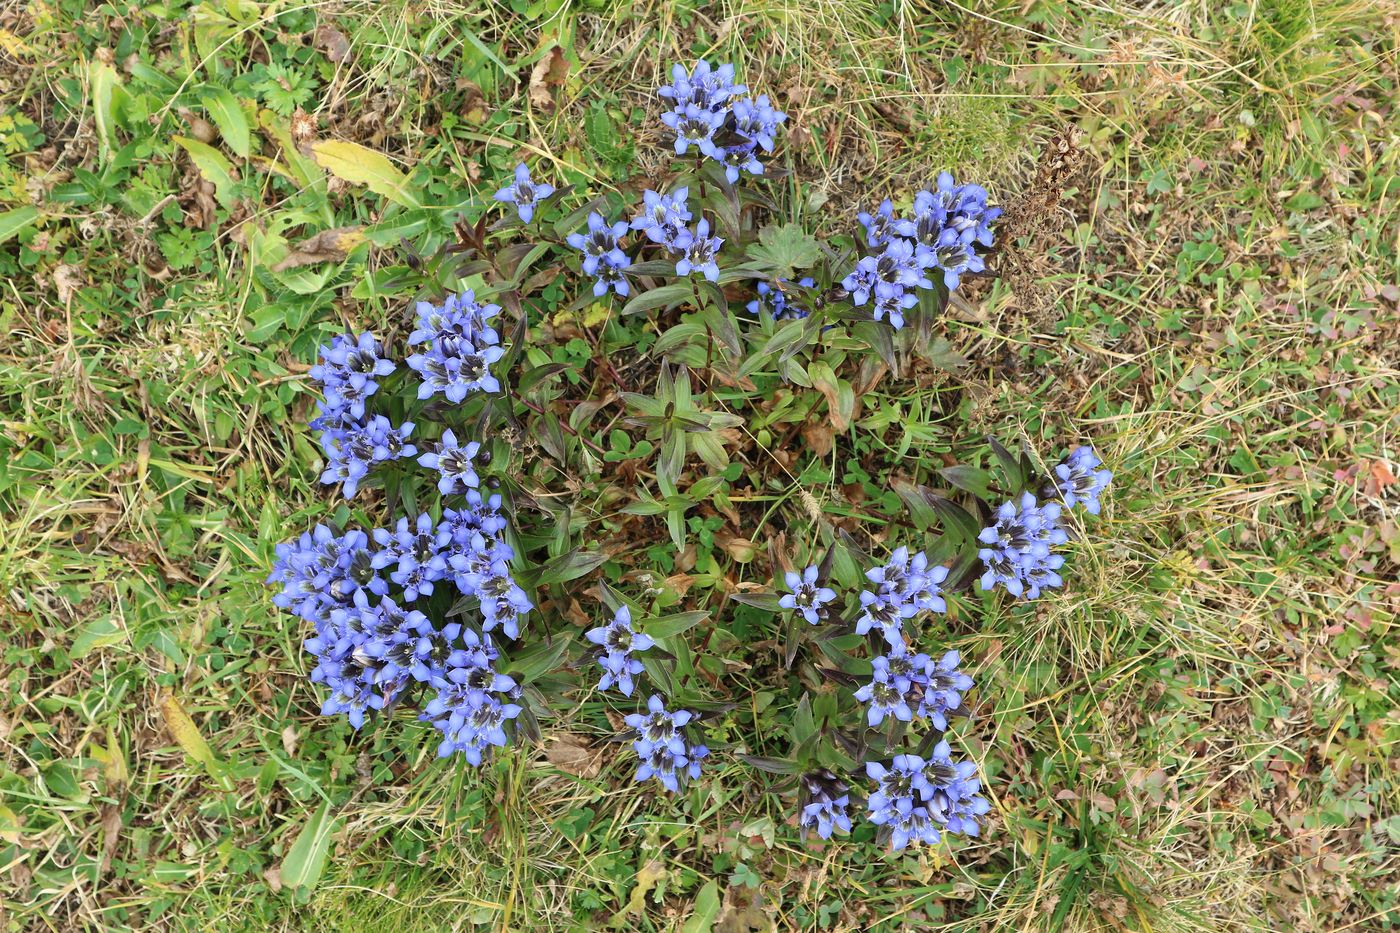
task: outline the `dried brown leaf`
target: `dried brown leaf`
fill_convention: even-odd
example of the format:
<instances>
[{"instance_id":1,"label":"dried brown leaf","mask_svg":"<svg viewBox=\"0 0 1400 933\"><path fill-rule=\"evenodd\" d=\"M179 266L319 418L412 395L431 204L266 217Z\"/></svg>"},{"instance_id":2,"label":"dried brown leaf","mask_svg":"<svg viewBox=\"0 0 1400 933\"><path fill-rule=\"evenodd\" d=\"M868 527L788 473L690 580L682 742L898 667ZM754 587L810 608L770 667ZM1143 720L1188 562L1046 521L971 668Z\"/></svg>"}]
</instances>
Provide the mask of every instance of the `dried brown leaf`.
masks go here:
<instances>
[{"instance_id":1,"label":"dried brown leaf","mask_svg":"<svg viewBox=\"0 0 1400 933\"><path fill-rule=\"evenodd\" d=\"M271 268L275 272L325 262L339 262L344 260L349 252L364 241L363 227L358 225L335 228L320 232L291 247L286 256Z\"/></svg>"},{"instance_id":2,"label":"dried brown leaf","mask_svg":"<svg viewBox=\"0 0 1400 933\"><path fill-rule=\"evenodd\" d=\"M561 48L556 45L537 62L531 72L528 88L528 99L532 108L552 113L556 106L553 89L562 84L568 72L568 64Z\"/></svg>"},{"instance_id":3,"label":"dried brown leaf","mask_svg":"<svg viewBox=\"0 0 1400 933\"><path fill-rule=\"evenodd\" d=\"M323 50L330 61L336 63L342 62L348 58L351 50L350 42L346 36L338 30L326 23L318 24L314 34L314 45Z\"/></svg>"},{"instance_id":4,"label":"dried brown leaf","mask_svg":"<svg viewBox=\"0 0 1400 933\"><path fill-rule=\"evenodd\" d=\"M591 747L584 737L569 733L555 733L545 752L548 761L562 771L587 779L595 778L601 769L601 751Z\"/></svg>"}]
</instances>

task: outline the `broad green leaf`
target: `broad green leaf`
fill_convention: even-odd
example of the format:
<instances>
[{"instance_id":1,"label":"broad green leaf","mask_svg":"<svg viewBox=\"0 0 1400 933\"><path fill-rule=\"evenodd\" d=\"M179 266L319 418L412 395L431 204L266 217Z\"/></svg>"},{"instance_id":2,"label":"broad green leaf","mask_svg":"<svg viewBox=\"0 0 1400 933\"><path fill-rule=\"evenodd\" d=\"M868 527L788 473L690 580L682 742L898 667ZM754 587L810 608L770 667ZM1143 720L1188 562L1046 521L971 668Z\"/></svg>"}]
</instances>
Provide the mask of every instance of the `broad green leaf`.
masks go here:
<instances>
[{"instance_id":1,"label":"broad green leaf","mask_svg":"<svg viewBox=\"0 0 1400 933\"><path fill-rule=\"evenodd\" d=\"M714 879L710 879L701 889L696 896L691 915L681 929L681 933L709 933L713 930L722 906L717 883Z\"/></svg>"},{"instance_id":2,"label":"broad green leaf","mask_svg":"<svg viewBox=\"0 0 1400 933\"><path fill-rule=\"evenodd\" d=\"M585 575L609 559L609 555L602 551L586 551L577 549L552 560L539 568L538 573L533 582L538 585L566 582Z\"/></svg>"},{"instance_id":3,"label":"broad green leaf","mask_svg":"<svg viewBox=\"0 0 1400 933\"><path fill-rule=\"evenodd\" d=\"M621 313L625 316L663 307L668 308L688 302L694 302L694 292L689 282L679 282L665 285L635 295L624 306Z\"/></svg>"},{"instance_id":4,"label":"broad green leaf","mask_svg":"<svg viewBox=\"0 0 1400 933\"><path fill-rule=\"evenodd\" d=\"M282 884L294 890L299 888L314 889L324 872L331 839L337 828L338 821L331 816L331 804L327 801L305 822L283 860L280 871Z\"/></svg>"},{"instance_id":5,"label":"broad green leaf","mask_svg":"<svg viewBox=\"0 0 1400 933\"><path fill-rule=\"evenodd\" d=\"M233 205L235 183L232 176L233 166L229 159L212 146L197 140L181 136L173 136L173 140L187 151L202 177L214 185L217 200L224 208L231 209Z\"/></svg>"},{"instance_id":6,"label":"broad green leaf","mask_svg":"<svg viewBox=\"0 0 1400 933\"><path fill-rule=\"evenodd\" d=\"M90 65L89 78L93 112L99 145L101 159L105 164L115 146L114 137L114 95L120 79L113 66L95 58Z\"/></svg>"},{"instance_id":7,"label":"broad green leaf","mask_svg":"<svg viewBox=\"0 0 1400 933\"><path fill-rule=\"evenodd\" d=\"M809 268L820 260L820 247L815 237L808 233L797 222L780 225L768 225L759 232L759 243L751 246L748 251L752 264L771 270L779 277L792 277L797 269Z\"/></svg>"},{"instance_id":8,"label":"broad green leaf","mask_svg":"<svg viewBox=\"0 0 1400 933\"><path fill-rule=\"evenodd\" d=\"M247 158L251 151L251 138L249 121L234 95L226 88L216 85L209 85L201 90L200 97L202 104L211 117L221 136L230 149L240 157Z\"/></svg>"},{"instance_id":9,"label":"broad green leaf","mask_svg":"<svg viewBox=\"0 0 1400 933\"><path fill-rule=\"evenodd\" d=\"M405 207L418 208L424 206L406 177L384 154L351 142L327 139L312 146L312 154L315 161L328 171L349 183L367 186L371 191Z\"/></svg>"},{"instance_id":10,"label":"broad green leaf","mask_svg":"<svg viewBox=\"0 0 1400 933\"><path fill-rule=\"evenodd\" d=\"M4 243L18 234L27 227L33 224L39 218L39 211L34 206L26 206L0 213L0 243Z\"/></svg>"},{"instance_id":11,"label":"broad green leaf","mask_svg":"<svg viewBox=\"0 0 1400 933\"><path fill-rule=\"evenodd\" d=\"M513 673L520 682L529 684L557 667L573 643L570 638L560 635L547 642L543 641L511 659L505 669Z\"/></svg>"},{"instance_id":12,"label":"broad green leaf","mask_svg":"<svg viewBox=\"0 0 1400 933\"><path fill-rule=\"evenodd\" d=\"M702 610L694 610L648 619L640 619L637 626L646 634L658 640L682 634L709 617L710 613Z\"/></svg>"}]
</instances>

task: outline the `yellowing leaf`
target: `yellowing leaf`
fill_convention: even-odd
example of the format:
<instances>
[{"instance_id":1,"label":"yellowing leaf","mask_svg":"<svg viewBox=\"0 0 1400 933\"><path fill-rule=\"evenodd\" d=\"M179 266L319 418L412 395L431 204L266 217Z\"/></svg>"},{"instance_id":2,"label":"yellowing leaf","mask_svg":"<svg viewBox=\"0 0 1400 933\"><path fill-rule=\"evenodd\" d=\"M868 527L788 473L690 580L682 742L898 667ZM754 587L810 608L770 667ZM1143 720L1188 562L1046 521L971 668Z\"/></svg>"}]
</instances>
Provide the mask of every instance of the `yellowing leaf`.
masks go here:
<instances>
[{"instance_id":1,"label":"yellowing leaf","mask_svg":"<svg viewBox=\"0 0 1400 933\"><path fill-rule=\"evenodd\" d=\"M15 813L8 806L0 805L0 840L13 845L18 844L21 838L19 821Z\"/></svg>"},{"instance_id":2,"label":"yellowing leaf","mask_svg":"<svg viewBox=\"0 0 1400 933\"><path fill-rule=\"evenodd\" d=\"M409 184L407 177L383 154L351 142L328 140L312 145L312 155L317 163L338 177L353 184L364 185L374 192L405 207L422 207L421 203Z\"/></svg>"},{"instance_id":3,"label":"yellowing leaf","mask_svg":"<svg viewBox=\"0 0 1400 933\"><path fill-rule=\"evenodd\" d=\"M221 764L194 722L174 695L168 693L161 701L160 707L167 729L175 740L189 756L204 766L209 775L226 789L231 789L231 784L224 772Z\"/></svg>"}]
</instances>

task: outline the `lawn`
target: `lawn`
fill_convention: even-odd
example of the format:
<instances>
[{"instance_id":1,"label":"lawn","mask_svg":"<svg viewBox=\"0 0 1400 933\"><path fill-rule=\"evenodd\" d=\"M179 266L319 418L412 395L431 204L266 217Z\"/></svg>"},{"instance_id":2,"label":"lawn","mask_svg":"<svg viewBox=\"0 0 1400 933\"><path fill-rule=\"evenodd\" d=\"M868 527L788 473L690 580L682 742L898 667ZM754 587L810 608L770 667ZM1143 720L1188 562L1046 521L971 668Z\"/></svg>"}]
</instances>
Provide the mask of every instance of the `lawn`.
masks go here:
<instances>
[{"instance_id":1,"label":"lawn","mask_svg":"<svg viewBox=\"0 0 1400 933\"><path fill-rule=\"evenodd\" d=\"M0 917L7 929L628 930L1375 930L1400 927L1400 252L1399 17L1369 0L910 2L742 0L615 5L597 0L258 2L14 0L0 9L0 676ZM536 624L563 631L599 624L601 584L647 597L655 614L703 611L682 661L723 715L705 721L706 775L673 796L639 785L611 736L622 720L585 673L560 710L476 769L435 755L436 733L406 710L353 727L326 715L302 645L311 626L272 605L273 547L322 521L383 523L393 501L378 488L348 504L321 482L310 368L334 334L369 330L403 344L424 255L462 235L454 224L503 215L489 200L522 159L579 205L595 194L635 200L670 164L657 87L700 57L727 63L789 115L766 178L746 182L814 234L845 237L883 197L904 205L942 169L985 186L1006 210L989 274L965 280L920 356L877 376L852 353L845 376L861 388L847 419L828 413L840 393L778 383L731 443L733 492L697 498L672 523L645 510L656 488L646 433L623 422L622 391L651 392L661 336L687 316L685 307L623 316L567 261L530 284L527 358L555 374L533 409L570 431L507 437L539 499L525 545L548 558L580 546L607 556L542 600ZM850 836L800 838L793 799L741 756L781 756L811 667L781 665L781 619L730 597L771 586L776 553L816 548L835 529L877 555L932 531L901 491L958 461L993 467L987 436L1051 463L1075 443L1092 443L1115 474L1099 517L1074 513L1064 589L1027 602L969 589L929 629L977 681L949 735L978 766L991 808L980 835L894 852L862 821ZM746 391L702 352L692 369L707 402L731 403ZM590 391L607 405L593 420L569 414ZM721 295L744 318L742 282Z\"/></svg>"}]
</instances>

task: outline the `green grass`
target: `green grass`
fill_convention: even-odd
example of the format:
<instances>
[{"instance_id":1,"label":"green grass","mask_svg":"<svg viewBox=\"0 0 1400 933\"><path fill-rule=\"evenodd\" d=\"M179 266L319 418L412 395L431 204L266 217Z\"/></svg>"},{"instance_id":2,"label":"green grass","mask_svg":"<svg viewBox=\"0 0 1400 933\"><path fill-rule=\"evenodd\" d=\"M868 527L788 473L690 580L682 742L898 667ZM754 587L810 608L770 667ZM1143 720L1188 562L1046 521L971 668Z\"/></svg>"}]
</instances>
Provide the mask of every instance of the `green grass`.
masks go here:
<instances>
[{"instance_id":1,"label":"green grass","mask_svg":"<svg viewBox=\"0 0 1400 933\"><path fill-rule=\"evenodd\" d=\"M732 2L631 8L584 3L147 4L28 0L0 19L0 571L0 915L10 929L681 929L710 878L724 902L718 929L1374 930L1400 924L1397 640L1399 344L1400 157L1389 122L1397 90L1395 27L1369 2L1261 0L1226 5ZM676 801L637 791L613 755L587 778L560 772L539 749L520 748L480 774L432 758L433 741L406 720L353 731L323 717L301 653L302 625L273 609L263 585L273 546L333 511L318 478L305 373L317 344L347 325L403 336L402 299L375 289L398 239L280 278L268 269L280 239L381 220L388 203L364 188L300 176L282 134L298 106L314 117L311 137L352 139L388 154L435 206L490 192L521 155L576 185L633 190L664 165L650 90L674 59L726 59L794 116L785 151L805 187L778 187L807 223L836 231L881 196L903 197L944 166L1012 203L1028 193L1061 199L996 282L973 289L946 329L967 366L881 383L834 457L763 492L793 542L814 539L802 496L827 514L899 515L885 480L993 434L1049 453L1070 438L1092 439L1117 472L1106 510L1075 546L1066 592L1028 606L964 599L934 636L971 661L976 715L955 731L982 768L995 809L984 836L920 854L889 855L866 840L807 846L746 765L719 755L710 777ZM198 136L196 87L225 85L248 113L273 112L248 158L212 139L235 173L213 191L172 136ZM724 684L744 705L722 739L779 754L773 675L743 642ZM767 570L706 546L685 604L718 608L722 577L763 581ZM325 872L299 894L283 883L290 851L325 803ZM1048 188L1034 182L1043 143L1073 127L1085 154L1083 172ZM594 529L617 539L627 570L646 566L666 531L613 518ZM526 105L531 68L557 42L569 64L553 111ZM601 704L590 698L547 731L605 734ZM578 353L557 318L538 345L556 360ZM764 544L776 526L739 528L697 510L695 519ZM583 318L589 338L625 345L625 330ZM331 62L316 26L335 27L349 46ZM758 643L762 623L731 606L722 611ZM560 307L574 300L573 282L547 293Z\"/></svg>"}]
</instances>

